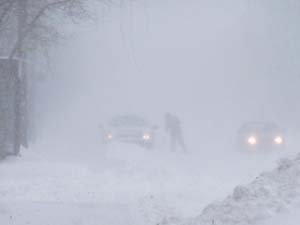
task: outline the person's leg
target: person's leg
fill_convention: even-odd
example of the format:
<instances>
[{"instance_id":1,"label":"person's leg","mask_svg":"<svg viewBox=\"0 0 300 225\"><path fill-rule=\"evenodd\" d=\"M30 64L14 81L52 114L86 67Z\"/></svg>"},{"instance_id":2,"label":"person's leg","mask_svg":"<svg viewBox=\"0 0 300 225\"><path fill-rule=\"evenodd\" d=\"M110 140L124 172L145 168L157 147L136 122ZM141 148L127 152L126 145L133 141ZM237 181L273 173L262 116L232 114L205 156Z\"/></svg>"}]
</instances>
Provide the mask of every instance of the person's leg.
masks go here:
<instances>
[{"instance_id":1,"label":"person's leg","mask_svg":"<svg viewBox=\"0 0 300 225\"><path fill-rule=\"evenodd\" d=\"M174 135L170 135L170 150L171 152L175 152L176 144L176 137Z\"/></svg>"},{"instance_id":2,"label":"person's leg","mask_svg":"<svg viewBox=\"0 0 300 225\"><path fill-rule=\"evenodd\" d=\"M184 139L182 135L179 135L178 139L178 143L181 148L184 152L188 152L187 151Z\"/></svg>"}]
</instances>

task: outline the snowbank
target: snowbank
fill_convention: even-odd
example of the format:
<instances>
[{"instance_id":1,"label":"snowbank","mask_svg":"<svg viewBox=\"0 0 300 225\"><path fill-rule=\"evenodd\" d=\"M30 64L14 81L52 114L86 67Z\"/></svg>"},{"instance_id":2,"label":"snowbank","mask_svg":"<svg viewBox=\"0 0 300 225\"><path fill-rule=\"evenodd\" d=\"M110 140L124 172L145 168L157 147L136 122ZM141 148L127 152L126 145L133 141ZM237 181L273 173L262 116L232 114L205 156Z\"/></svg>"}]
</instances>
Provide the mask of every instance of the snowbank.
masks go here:
<instances>
[{"instance_id":1,"label":"snowbank","mask_svg":"<svg viewBox=\"0 0 300 225\"><path fill-rule=\"evenodd\" d=\"M181 222L171 222L167 224L210 225L237 225L256 224L290 208L300 202L300 154L295 160L283 159L279 160L277 168L270 172L264 173L259 176L250 184L243 186L238 186L234 189L233 193L224 200L220 202L216 202L209 205L205 208L199 216L189 221Z\"/></svg>"},{"instance_id":2,"label":"snowbank","mask_svg":"<svg viewBox=\"0 0 300 225\"><path fill-rule=\"evenodd\" d=\"M276 216L268 220L264 221L261 221L263 222L258 224L261 225L299 225L300 217L300 207L298 206L284 213L279 214Z\"/></svg>"}]
</instances>

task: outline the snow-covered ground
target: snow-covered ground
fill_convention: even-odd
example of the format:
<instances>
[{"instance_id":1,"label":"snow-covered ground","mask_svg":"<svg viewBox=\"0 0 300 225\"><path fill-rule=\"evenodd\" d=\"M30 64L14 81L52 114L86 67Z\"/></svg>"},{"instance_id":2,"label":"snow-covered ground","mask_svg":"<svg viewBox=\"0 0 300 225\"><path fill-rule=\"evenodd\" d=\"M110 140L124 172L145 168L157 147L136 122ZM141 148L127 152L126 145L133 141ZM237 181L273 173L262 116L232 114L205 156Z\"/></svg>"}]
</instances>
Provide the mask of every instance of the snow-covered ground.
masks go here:
<instances>
[{"instance_id":1,"label":"snow-covered ground","mask_svg":"<svg viewBox=\"0 0 300 225\"><path fill-rule=\"evenodd\" d=\"M268 220L261 223L258 225L298 225L300 220L300 205L296 205L293 209L289 209L288 211L281 213Z\"/></svg>"},{"instance_id":2,"label":"snow-covered ground","mask_svg":"<svg viewBox=\"0 0 300 225\"><path fill-rule=\"evenodd\" d=\"M0 175L1 179L0 188L0 217L1 225L12 224L20 225L27 224L36 225L46 221L50 224L70 225L77 224L91 225L96 224L120 224L127 225L156 224L169 218L194 218L210 203L223 198L233 191L235 186L248 183L252 180L262 171L269 170L274 167L277 159L281 157L286 153L260 154L243 154L232 150L221 154L216 152L208 153L203 151L186 154L178 152L173 154L161 149L151 151L142 149L134 146L120 145L113 146L104 150L100 144L98 148L88 146L60 145L45 143L40 143L31 149L23 151L22 157L6 159L0 163Z\"/></svg>"},{"instance_id":3,"label":"snow-covered ground","mask_svg":"<svg viewBox=\"0 0 300 225\"><path fill-rule=\"evenodd\" d=\"M248 185L237 186L234 190L232 194L222 201L218 201L210 204L204 209L200 215L185 224L202 225L218 224L221 225L235 225L258 224L265 220L267 224L271 224L267 220L300 204L300 155L295 160L285 159L279 160L277 168L270 172L264 172Z\"/></svg>"}]
</instances>

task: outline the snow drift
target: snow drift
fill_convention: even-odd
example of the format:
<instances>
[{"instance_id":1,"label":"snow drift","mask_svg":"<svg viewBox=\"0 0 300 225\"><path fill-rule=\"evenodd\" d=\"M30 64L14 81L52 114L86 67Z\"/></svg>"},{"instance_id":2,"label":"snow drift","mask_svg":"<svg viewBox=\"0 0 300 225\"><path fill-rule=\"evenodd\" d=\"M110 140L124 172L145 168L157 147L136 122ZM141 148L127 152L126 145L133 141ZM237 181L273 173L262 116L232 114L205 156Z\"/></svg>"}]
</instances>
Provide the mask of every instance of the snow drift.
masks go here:
<instances>
[{"instance_id":1,"label":"snow drift","mask_svg":"<svg viewBox=\"0 0 300 225\"><path fill-rule=\"evenodd\" d=\"M277 214L285 211L296 205L300 202L300 153L294 160L286 159L279 160L277 168L270 172L263 173L259 176L250 184L243 186L237 186L234 190L232 194L222 201L213 203L207 206L198 217L192 219L187 221L183 221L173 220L167 223L163 222L161 224L166 224L171 225L175 224L198 225L210 225L214 224L219 225L237 225L256 224L268 219Z\"/></svg>"}]
</instances>

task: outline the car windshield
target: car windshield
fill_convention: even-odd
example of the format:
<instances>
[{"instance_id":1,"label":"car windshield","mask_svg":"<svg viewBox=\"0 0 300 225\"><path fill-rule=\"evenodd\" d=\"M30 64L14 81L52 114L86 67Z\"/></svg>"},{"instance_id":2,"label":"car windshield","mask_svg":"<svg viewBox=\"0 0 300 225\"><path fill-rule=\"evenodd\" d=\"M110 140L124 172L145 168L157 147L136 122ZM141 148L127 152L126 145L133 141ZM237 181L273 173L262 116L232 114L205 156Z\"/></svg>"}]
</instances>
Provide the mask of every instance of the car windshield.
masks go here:
<instances>
[{"instance_id":1,"label":"car windshield","mask_svg":"<svg viewBox=\"0 0 300 225\"><path fill-rule=\"evenodd\" d=\"M148 125L146 121L146 120L141 117L133 115L127 115L123 116L119 116L112 118L109 124L110 126L119 128L122 127L144 127Z\"/></svg>"},{"instance_id":2,"label":"car windshield","mask_svg":"<svg viewBox=\"0 0 300 225\"><path fill-rule=\"evenodd\" d=\"M245 125L241 127L240 132L246 132L244 133L251 132L274 132L279 131L279 130L278 126L274 123L270 123L266 122L267 123L259 122L254 122L256 123L251 123L245 124Z\"/></svg>"}]
</instances>

